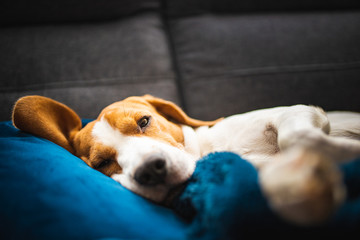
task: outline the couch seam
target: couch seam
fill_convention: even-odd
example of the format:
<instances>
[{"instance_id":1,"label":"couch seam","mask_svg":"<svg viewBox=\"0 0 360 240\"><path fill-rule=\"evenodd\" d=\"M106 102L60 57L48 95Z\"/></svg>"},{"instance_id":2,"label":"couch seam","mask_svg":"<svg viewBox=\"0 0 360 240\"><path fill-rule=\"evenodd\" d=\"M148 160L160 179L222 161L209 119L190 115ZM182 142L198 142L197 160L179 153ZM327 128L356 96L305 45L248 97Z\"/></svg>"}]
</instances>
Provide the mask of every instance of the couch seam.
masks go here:
<instances>
[{"instance_id":1,"label":"couch seam","mask_svg":"<svg viewBox=\"0 0 360 240\"><path fill-rule=\"evenodd\" d=\"M168 48L171 62L174 73L175 83L177 87L177 92L179 97L180 105L185 112L187 111L187 107L185 99L183 81L183 75L181 71L179 62L177 57L175 43L174 38L172 34L170 25L169 18L167 15L167 1L165 0L160 0L160 17L164 27L164 30L165 40L167 43Z\"/></svg>"},{"instance_id":2,"label":"couch seam","mask_svg":"<svg viewBox=\"0 0 360 240\"><path fill-rule=\"evenodd\" d=\"M205 74L193 75L187 78L186 81L191 81L194 79L211 78L225 76L233 75L238 76L244 76L244 77L248 76L267 75L287 73L315 72L328 71L338 71L352 69L360 69L360 61L356 61L354 62L333 63L317 64L291 65L275 66L260 67L237 69L233 69L225 68L219 69L215 71L209 71Z\"/></svg>"},{"instance_id":3,"label":"couch seam","mask_svg":"<svg viewBox=\"0 0 360 240\"><path fill-rule=\"evenodd\" d=\"M129 85L144 84L148 84L150 79L151 80L155 79L158 80L154 83L150 83L152 84L168 82L168 80L174 77L169 75L170 76L165 76L157 77L155 76L150 78L148 77L129 77L123 78L119 77L109 78L102 78L90 80L75 80L55 82L49 82L39 83L13 87L0 87L0 92L5 92L12 91L10 92L23 91L39 90L48 89L56 89L74 87L83 87L102 86L121 85L125 84ZM143 79L139 82L132 81L134 79ZM126 79L127 81L118 82L119 79L123 80Z\"/></svg>"}]
</instances>

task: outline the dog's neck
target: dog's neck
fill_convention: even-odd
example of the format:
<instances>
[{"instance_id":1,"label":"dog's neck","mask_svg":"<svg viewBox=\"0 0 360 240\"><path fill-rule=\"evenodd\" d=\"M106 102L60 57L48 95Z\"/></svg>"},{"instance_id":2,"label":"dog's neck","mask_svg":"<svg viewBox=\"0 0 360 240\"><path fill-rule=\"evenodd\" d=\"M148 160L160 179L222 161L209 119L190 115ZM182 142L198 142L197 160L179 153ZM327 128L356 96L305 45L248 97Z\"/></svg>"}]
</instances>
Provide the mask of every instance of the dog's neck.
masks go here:
<instances>
[{"instance_id":1,"label":"dog's neck","mask_svg":"<svg viewBox=\"0 0 360 240\"><path fill-rule=\"evenodd\" d=\"M213 151L213 144L211 143L211 139L209 139L208 132L209 127L205 126L194 129L191 127L184 125L182 125L182 129L184 138L184 143L185 151L192 155L193 156L197 159Z\"/></svg>"},{"instance_id":2,"label":"dog's neck","mask_svg":"<svg viewBox=\"0 0 360 240\"><path fill-rule=\"evenodd\" d=\"M186 125L181 125L184 138L184 145L185 151L197 159L198 159L202 156L200 147L196 132L195 132L193 128Z\"/></svg>"}]
</instances>

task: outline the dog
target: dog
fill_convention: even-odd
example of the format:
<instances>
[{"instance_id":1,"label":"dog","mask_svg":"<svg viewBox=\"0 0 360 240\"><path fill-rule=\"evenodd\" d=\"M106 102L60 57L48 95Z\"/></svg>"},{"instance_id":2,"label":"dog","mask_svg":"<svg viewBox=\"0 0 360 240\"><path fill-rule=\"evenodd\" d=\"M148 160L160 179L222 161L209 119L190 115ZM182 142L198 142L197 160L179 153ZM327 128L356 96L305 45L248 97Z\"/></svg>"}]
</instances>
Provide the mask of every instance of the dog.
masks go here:
<instances>
[{"instance_id":1,"label":"dog","mask_svg":"<svg viewBox=\"0 0 360 240\"><path fill-rule=\"evenodd\" d=\"M14 126L19 129L47 139L61 146L82 160L91 167L112 178L130 190L146 198L158 203L164 202L173 190L184 184L191 176L195 168L197 160L209 153L219 151L231 151L240 155L258 169L260 186L272 209L282 217L297 224L315 224L326 220L344 200L346 193L337 164L345 162L360 156L360 114L351 112L334 112L326 113L319 107L300 105L257 110L211 121L202 121L190 117L179 107L172 102L149 95L138 97L129 97L121 101L113 103L102 110L97 119L89 123L83 128L79 116L71 109L65 105L52 99L40 96L25 96L15 103L12 117Z\"/></svg>"}]
</instances>

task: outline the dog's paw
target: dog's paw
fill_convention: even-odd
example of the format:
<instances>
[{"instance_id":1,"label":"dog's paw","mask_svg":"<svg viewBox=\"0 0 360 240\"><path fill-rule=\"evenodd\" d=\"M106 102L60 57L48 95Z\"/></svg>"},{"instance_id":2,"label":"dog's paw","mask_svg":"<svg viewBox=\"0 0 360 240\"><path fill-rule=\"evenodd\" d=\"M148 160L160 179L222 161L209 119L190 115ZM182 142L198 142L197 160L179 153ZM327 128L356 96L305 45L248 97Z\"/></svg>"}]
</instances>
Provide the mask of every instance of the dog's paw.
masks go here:
<instances>
[{"instance_id":1,"label":"dog's paw","mask_svg":"<svg viewBox=\"0 0 360 240\"><path fill-rule=\"evenodd\" d=\"M346 193L343 183L341 173L336 165L332 160L317 152L309 150L294 150L282 154L276 159L266 165L259 172L260 182L263 192L267 198L271 208L279 215L285 219L297 224L308 225L320 223L327 220L335 211L344 200Z\"/></svg>"}]
</instances>

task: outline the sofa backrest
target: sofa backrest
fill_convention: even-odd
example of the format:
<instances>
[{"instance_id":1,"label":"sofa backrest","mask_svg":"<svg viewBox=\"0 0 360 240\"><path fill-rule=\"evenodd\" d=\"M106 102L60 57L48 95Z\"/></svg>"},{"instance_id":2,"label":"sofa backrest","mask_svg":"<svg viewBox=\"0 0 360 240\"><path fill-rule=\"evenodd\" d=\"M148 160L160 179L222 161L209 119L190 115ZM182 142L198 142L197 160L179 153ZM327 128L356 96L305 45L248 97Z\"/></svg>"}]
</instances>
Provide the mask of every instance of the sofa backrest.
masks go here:
<instances>
[{"instance_id":1,"label":"sofa backrest","mask_svg":"<svg viewBox=\"0 0 360 240\"><path fill-rule=\"evenodd\" d=\"M360 73L360 2L353 0L291 0L270 1L264 0L108 0L61 0L7 0L0 3L0 120L10 120L12 104L21 96L37 94L53 98L70 106L83 118L93 118L108 104L132 95L152 94L179 103L191 117L207 120L260 108L302 103L322 106L326 110L347 110L360 111L360 104L355 100L358 96Z\"/></svg>"},{"instance_id":2,"label":"sofa backrest","mask_svg":"<svg viewBox=\"0 0 360 240\"><path fill-rule=\"evenodd\" d=\"M52 23L84 21L88 21L105 20L119 18L133 14L140 11L159 9L159 0L106 0L102 1L96 0L57 0L53 1L43 0L6 0L0 2L0 24L21 24L44 23Z\"/></svg>"}]
</instances>

